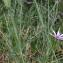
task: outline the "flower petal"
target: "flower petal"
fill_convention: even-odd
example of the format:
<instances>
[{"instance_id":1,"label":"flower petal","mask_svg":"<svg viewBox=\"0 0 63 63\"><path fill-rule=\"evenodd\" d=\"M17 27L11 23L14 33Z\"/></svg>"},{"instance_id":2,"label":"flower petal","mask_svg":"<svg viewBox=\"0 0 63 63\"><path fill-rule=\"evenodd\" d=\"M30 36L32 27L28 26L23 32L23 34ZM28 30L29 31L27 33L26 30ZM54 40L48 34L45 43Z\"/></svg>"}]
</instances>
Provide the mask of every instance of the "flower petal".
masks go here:
<instances>
[{"instance_id":1,"label":"flower petal","mask_svg":"<svg viewBox=\"0 0 63 63\"><path fill-rule=\"evenodd\" d=\"M56 39L63 40L63 37L59 36L60 37Z\"/></svg>"},{"instance_id":2,"label":"flower petal","mask_svg":"<svg viewBox=\"0 0 63 63\"><path fill-rule=\"evenodd\" d=\"M63 34L59 35L62 37L63 37Z\"/></svg>"},{"instance_id":3,"label":"flower petal","mask_svg":"<svg viewBox=\"0 0 63 63\"><path fill-rule=\"evenodd\" d=\"M57 36L60 36L61 33L59 31L60 31L60 27L58 31L57 34Z\"/></svg>"},{"instance_id":4,"label":"flower petal","mask_svg":"<svg viewBox=\"0 0 63 63\"><path fill-rule=\"evenodd\" d=\"M54 37L55 37L54 34L50 33L49 34Z\"/></svg>"},{"instance_id":5,"label":"flower petal","mask_svg":"<svg viewBox=\"0 0 63 63\"><path fill-rule=\"evenodd\" d=\"M53 31L55 38L56 36L56 34L54 30Z\"/></svg>"}]
</instances>

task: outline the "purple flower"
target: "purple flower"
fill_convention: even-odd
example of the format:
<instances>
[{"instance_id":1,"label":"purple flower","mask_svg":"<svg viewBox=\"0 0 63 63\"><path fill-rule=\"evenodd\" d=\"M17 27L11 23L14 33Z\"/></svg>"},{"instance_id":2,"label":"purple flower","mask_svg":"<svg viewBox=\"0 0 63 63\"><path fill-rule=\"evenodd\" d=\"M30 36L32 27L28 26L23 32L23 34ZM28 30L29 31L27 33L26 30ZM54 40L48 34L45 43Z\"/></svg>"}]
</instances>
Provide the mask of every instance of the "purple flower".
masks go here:
<instances>
[{"instance_id":1,"label":"purple flower","mask_svg":"<svg viewBox=\"0 0 63 63\"><path fill-rule=\"evenodd\" d=\"M50 32L50 36L51 35L57 39L59 40L63 40L63 33L62 35L59 31L61 30L59 29L57 33L53 30L52 29L53 33L52 35Z\"/></svg>"}]
</instances>

